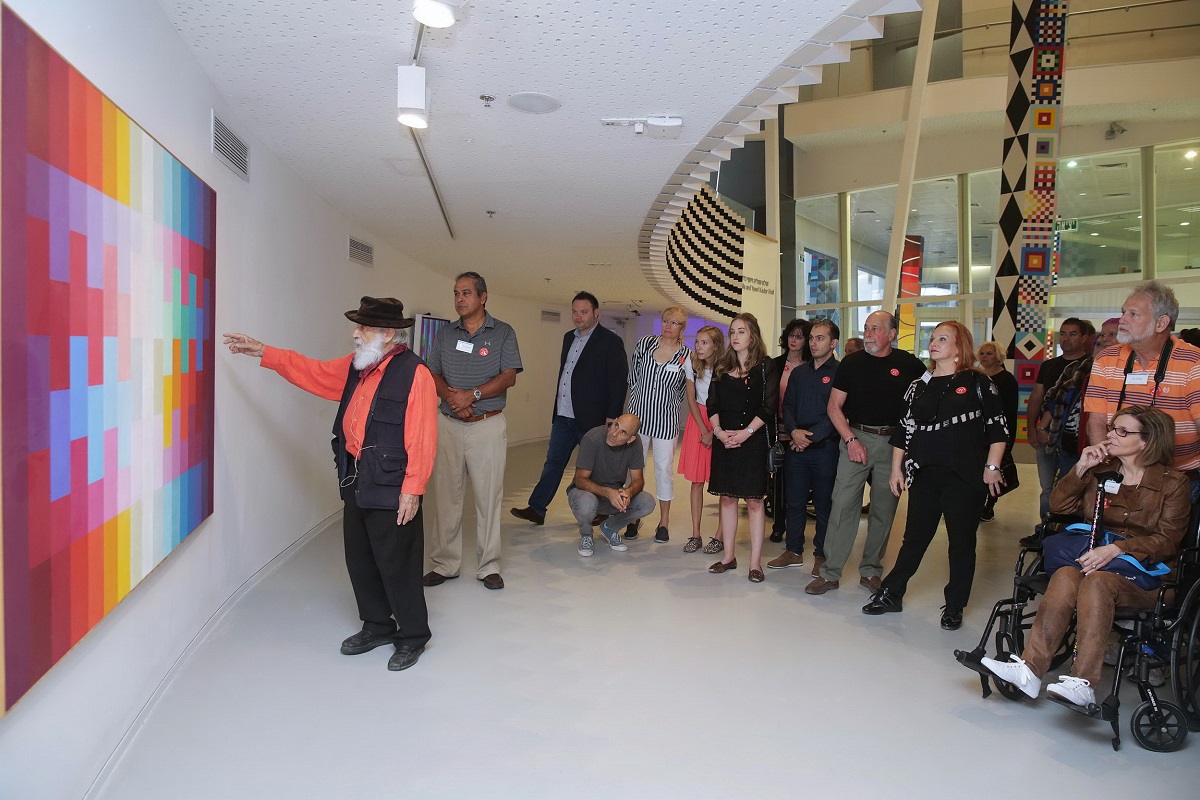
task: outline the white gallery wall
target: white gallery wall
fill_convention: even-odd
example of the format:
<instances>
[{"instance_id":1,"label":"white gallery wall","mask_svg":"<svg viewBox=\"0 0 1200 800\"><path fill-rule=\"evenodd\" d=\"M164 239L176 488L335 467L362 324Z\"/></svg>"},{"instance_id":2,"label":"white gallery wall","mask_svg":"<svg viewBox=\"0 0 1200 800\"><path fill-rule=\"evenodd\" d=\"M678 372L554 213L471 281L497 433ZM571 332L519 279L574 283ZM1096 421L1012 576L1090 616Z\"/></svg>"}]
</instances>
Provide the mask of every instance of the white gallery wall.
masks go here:
<instances>
[{"instance_id":1,"label":"white gallery wall","mask_svg":"<svg viewBox=\"0 0 1200 800\"><path fill-rule=\"evenodd\" d=\"M0 798L83 798L139 712L192 639L229 597L275 556L340 510L328 441L335 406L294 389L247 357L234 357L218 347L216 382L215 512L0 720ZM325 359L348 353L352 326L341 315L365 294L401 297L409 309L452 317L451 280L377 244L374 270L346 262L346 235L379 241L331 208L265 148L226 106L154 0L13 0L8 4L79 71L217 192L217 332L236 330ZM474 264L490 281L489 310L517 328L526 370L509 396L509 436L514 443L546 436L562 332L570 326L569 296L564 298L562 324L541 322L541 306L502 295L503 279ZM251 151L251 182L243 182L210 154L208 133L212 108L247 141ZM359 623L347 619L347 633Z\"/></svg>"}]
</instances>

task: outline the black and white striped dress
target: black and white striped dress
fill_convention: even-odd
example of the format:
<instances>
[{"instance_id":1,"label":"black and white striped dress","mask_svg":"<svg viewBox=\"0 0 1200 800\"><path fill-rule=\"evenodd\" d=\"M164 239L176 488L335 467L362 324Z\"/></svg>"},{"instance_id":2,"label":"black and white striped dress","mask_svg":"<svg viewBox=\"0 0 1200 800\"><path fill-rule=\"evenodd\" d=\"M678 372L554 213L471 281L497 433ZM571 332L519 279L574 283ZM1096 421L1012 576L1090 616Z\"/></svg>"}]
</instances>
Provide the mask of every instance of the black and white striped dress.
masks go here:
<instances>
[{"instance_id":1,"label":"black and white striped dress","mask_svg":"<svg viewBox=\"0 0 1200 800\"><path fill-rule=\"evenodd\" d=\"M673 439L679 434L681 420L680 409L684 396L686 377L684 364L692 355L691 349L681 343L671 360L665 363L657 363L654 358L654 353L659 344L658 337L650 335L639 340L634 350L629 374L630 384L628 411L638 416L641 421L640 435L656 439Z\"/></svg>"}]
</instances>

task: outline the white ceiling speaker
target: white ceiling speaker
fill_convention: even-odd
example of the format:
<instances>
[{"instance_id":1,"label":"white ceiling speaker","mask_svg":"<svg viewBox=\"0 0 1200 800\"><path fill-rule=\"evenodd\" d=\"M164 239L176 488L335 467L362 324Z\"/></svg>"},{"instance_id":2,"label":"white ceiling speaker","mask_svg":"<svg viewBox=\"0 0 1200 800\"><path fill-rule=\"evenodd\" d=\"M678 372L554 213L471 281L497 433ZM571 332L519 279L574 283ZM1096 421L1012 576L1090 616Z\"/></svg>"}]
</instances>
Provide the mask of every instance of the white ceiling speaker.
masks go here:
<instances>
[{"instance_id":1,"label":"white ceiling speaker","mask_svg":"<svg viewBox=\"0 0 1200 800\"><path fill-rule=\"evenodd\" d=\"M414 0L413 7L413 16L419 23L432 28L447 28L453 26L457 20L457 12L463 4L465 0Z\"/></svg>"},{"instance_id":2,"label":"white ceiling speaker","mask_svg":"<svg viewBox=\"0 0 1200 800\"><path fill-rule=\"evenodd\" d=\"M398 122L412 128L423 129L428 127L428 116L430 101L430 94L426 85L426 68L415 65L398 66L397 95Z\"/></svg>"},{"instance_id":3,"label":"white ceiling speaker","mask_svg":"<svg viewBox=\"0 0 1200 800\"><path fill-rule=\"evenodd\" d=\"M681 118L675 117L663 116L661 117L647 117L645 124L645 133L649 138L666 139L679 139L683 122Z\"/></svg>"}]
</instances>

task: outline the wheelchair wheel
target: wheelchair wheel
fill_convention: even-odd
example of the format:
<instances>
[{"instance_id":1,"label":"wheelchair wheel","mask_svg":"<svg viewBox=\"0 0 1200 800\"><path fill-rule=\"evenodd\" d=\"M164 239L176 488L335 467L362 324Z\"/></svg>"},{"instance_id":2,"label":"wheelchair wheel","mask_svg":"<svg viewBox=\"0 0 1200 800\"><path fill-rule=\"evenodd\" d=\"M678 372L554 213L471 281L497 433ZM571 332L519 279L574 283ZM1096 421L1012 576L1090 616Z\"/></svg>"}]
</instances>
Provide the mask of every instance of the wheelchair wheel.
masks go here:
<instances>
[{"instance_id":1,"label":"wheelchair wheel","mask_svg":"<svg viewBox=\"0 0 1200 800\"><path fill-rule=\"evenodd\" d=\"M1193 731L1200 731L1200 605L1189 601L1181 611L1172 645L1170 671L1172 687L1175 699L1181 708L1189 727Z\"/></svg>"},{"instance_id":2,"label":"wheelchair wheel","mask_svg":"<svg viewBox=\"0 0 1200 800\"><path fill-rule=\"evenodd\" d=\"M1141 747L1156 752L1171 752L1179 749L1187 738L1188 728L1183 712L1178 706L1169 702L1159 702L1157 712L1150 702L1146 701L1140 704L1133 713L1130 723L1132 735Z\"/></svg>"},{"instance_id":3,"label":"wheelchair wheel","mask_svg":"<svg viewBox=\"0 0 1200 800\"><path fill-rule=\"evenodd\" d=\"M1050 665L1050 670L1058 669L1072 657L1075 645L1075 620L1073 619L1070 623L1062 642L1052 658Z\"/></svg>"},{"instance_id":4,"label":"wheelchair wheel","mask_svg":"<svg viewBox=\"0 0 1200 800\"><path fill-rule=\"evenodd\" d=\"M1013 654L1019 655L1022 650L1022 638L1019 630L1014 633L1003 631L996 632L996 645L997 651L994 657L995 661L1008 662ZM1017 701L1023 700L1027 697L1019 687L992 675L991 679L996 689L1001 695L1010 700Z\"/></svg>"}]
</instances>

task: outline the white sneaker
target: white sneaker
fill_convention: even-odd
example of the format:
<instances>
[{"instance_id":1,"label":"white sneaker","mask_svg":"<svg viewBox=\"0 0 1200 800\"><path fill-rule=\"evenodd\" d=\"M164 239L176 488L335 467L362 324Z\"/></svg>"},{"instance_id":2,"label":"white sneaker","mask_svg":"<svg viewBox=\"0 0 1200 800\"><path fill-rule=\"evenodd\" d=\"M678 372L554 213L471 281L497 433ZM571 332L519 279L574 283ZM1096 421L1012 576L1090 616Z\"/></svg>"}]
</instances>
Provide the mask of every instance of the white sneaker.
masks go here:
<instances>
[{"instance_id":1,"label":"white sneaker","mask_svg":"<svg viewBox=\"0 0 1200 800\"><path fill-rule=\"evenodd\" d=\"M1075 705L1085 707L1095 703L1095 694L1088 680L1070 676L1062 676L1059 683L1048 686L1046 691L1063 698Z\"/></svg>"},{"instance_id":2,"label":"white sneaker","mask_svg":"<svg viewBox=\"0 0 1200 800\"><path fill-rule=\"evenodd\" d=\"M999 678L1018 687L1030 698L1037 698L1040 692L1041 684L1041 679L1037 677L1021 658L1014 654L1010 656L1010 662L1001 662L987 657L981 658L982 665Z\"/></svg>"},{"instance_id":3,"label":"white sneaker","mask_svg":"<svg viewBox=\"0 0 1200 800\"><path fill-rule=\"evenodd\" d=\"M587 557L591 557L594 553L593 537L589 535L581 537L578 552L580 556Z\"/></svg>"}]
</instances>

